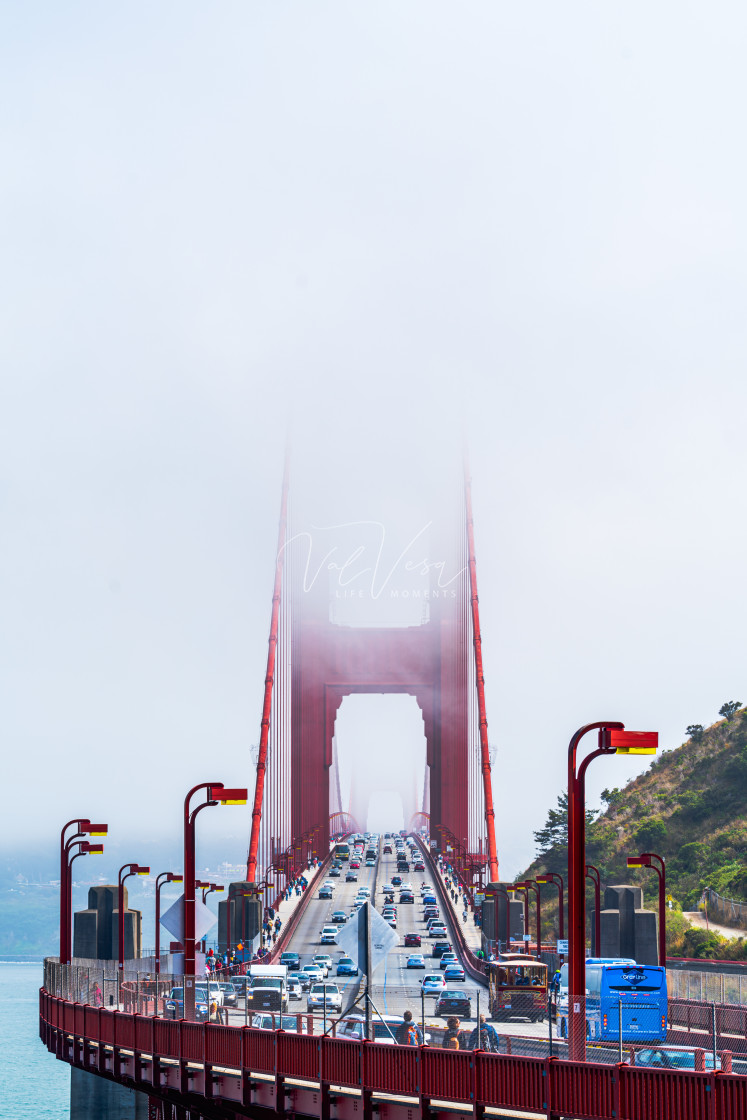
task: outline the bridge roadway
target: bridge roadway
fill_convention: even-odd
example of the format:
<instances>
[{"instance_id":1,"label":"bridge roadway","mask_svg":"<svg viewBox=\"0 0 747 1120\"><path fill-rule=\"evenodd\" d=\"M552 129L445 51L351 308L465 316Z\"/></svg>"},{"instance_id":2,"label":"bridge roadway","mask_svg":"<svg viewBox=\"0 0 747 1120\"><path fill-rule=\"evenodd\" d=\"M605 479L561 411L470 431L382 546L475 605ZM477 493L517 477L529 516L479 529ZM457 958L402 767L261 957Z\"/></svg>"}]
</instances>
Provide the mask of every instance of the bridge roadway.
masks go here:
<instances>
[{"instance_id":1,"label":"bridge roadway","mask_svg":"<svg viewBox=\"0 0 747 1120\"><path fill-rule=\"evenodd\" d=\"M439 877L429 873L411 871L402 874L403 880L412 884L415 901L413 905L397 903L397 932L401 942L390 953L384 965L377 970L371 990L373 1003L380 1014L401 1016L406 1009L410 1009L415 1020L420 1024L425 1010L426 1034L430 1023L443 1028L445 1022L434 1017L435 998L428 994L423 1005L420 992L421 979L430 972L440 972L439 961L430 955L432 943L429 939L422 916L421 883L428 882L439 899L439 911L445 922L452 945L457 945L453 930L454 912L445 898ZM361 866L356 883L345 883L348 865L344 862L341 877L330 880L336 884L332 900L318 899L318 893L324 879L320 876L314 885L314 892L286 950L298 953L303 965L311 962L315 954L328 953L335 963L341 952L336 946L320 944L321 927L331 924L332 912L343 909L349 916L359 887L368 886L371 890L371 901L379 912L383 905L383 888L397 872L396 855L383 854L385 842L381 836L378 861L374 867ZM453 988L464 988L471 997L472 1011L470 1018L460 1019L465 1031L475 1026L478 1010L487 1013L488 994L486 985L473 981L468 974L465 984L452 984ZM500 1024L500 1033L547 1040L547 1024L533 1024L526 1021L514 1021ZM343 1012L347 1012L361 991L361 978L336 976L334 963L327 980L338 984L343 994ZM425 957L426 970L406 968L407 957L419 953ZM409 931L421 934L421 947L404 947L404 937ZM306 1012L305 992L303 1000L290 1002L289 1012ZM352 1013L362 1012L362 1001Z\"/></svg>"}]
</instances>

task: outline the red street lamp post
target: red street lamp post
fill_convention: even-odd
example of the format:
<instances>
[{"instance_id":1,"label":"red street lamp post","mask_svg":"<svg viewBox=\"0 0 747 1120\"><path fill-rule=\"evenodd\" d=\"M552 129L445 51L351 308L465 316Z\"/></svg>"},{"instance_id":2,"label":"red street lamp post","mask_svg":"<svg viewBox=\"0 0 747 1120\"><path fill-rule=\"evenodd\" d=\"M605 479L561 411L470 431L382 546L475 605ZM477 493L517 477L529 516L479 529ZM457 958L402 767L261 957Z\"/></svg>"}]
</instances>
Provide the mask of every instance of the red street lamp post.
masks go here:
<instances>
[{"instance_id":1,"label":"red street lamp post","mask_svg":"<svg viewBox=\"0 0 747 1120\"><path fill-rule=\"evenodd\" d=\"M590 879L594 887L594 946L595 950L594 955L601 956L600 944L601 928L601 884L599 871L596 866L590 864L586 864L585 869L585 878Z\"/></svg>"},{"instance_id":2,"label":"red street lamp post","mask_svg":"<svg viewBox=\"0 0 747 1120\"><path fill-rule=\"evenodd\" d=\"M215 892L221 892L225 890L224 886L218 884L212 883L207 885L207 889L203 888L202 897L203 904L205 902L207 897L210 893Z\"/></svg>"},{"instance_id":3,"label":"red street lamp post","mask_svg":"<svg viewBox=\"0 0 747 1120\"><path fill-rule=\"evenodd\" d=\"M586 1049L585 986L585 781L586 771L592 760L602 755L634 755L655 753L658 743L658 732L627 732L621 722L602 721L583 726L571 738L568 749L568 760L569 910L569 1058L573 1061L585 1060ZM581 739L592 730L598 730L598 746L577 765L577 752Z\"/></svg>"},{"instance_id":4,"label":"red street lamp post","mask_svg":"<svg viewBox=\"0 0 747 1120\"><path fill-rule=\"evenodd\" d=\"M146 876L150 874L150 868L133 863L122 865L119 871L118 878L118 968L121 974L124 966L124 942L125 938L124 927L124 884L127 878L136 875Z\"/></svg>"},{"instance_id":5,"label":"red street lamp post","mask_svg":"<svg viewBox=\"0 0 747 1120\"><path fill-rule=\"evenodd\" d=\"M537 884L551 884L556 886L558 890L559 918L559 939L564 940L564 882L562 876L556 873L549 872L536 877Z\"/></svg>"},{"instance_id":6,"label":"red street lamp post","mask_svg":"<svg viewBox=\"0 0 747 1120\"><path fill-rule=\"evenodd\" d=\"M71 899L72 887L69 871L68 859L72 843L86 836L107 836L108 828L107 824L94 824L87 818L69 820L61 829L60 855L60 964L70 964L72 946L71 935L72 913L72 903ZM73 835L66 837L67 830L73 826L77 829Z\"/></svg>"},{"instance_id":7,"label":"red street lamp post","mask_svg":"<svg viewBox=\"0 0 747 1120\"><path fill-rule=\"evenodd\" d=\"M658 931L659 965L666 968L666 888L665 859L656 853L642 853L636 857L627 857L627 867L647 867L656 871L659 884L659 927Z\"/></svg>"},{"instance_id":8,"label":"red street lamp post","mask_svg":"<svg viewBox=\"0 0 747 1120\"><path fill-rule=\"evenodd\" d=\"M524 914L523 927L523 938L524 948L528 947L526 938L529 933L529 894L527 885L524 883L514 883L510 889L515 891L524 892L523 897Z\"/></svg>"},{"instance_id":9,"label":"red street lamp post","mask_svg":"<svg viewBox=\"0 0 747 1120\"><path fill-rule=\"evenodd\" d=\"M157 875L155 887L155 972L160 974L160 890L165 883L175 882L179 883L183 881L183 876L170 872L164 872Z\"/></svg>"},{"instance_id":10,"label":"red street lamp post","mask_svg":"<svg viewBox=\"0 0 747 1120\"><path fill-rule=\"evenodd\" d=\"M219 782L208 782L196 785L186 795L184 805L184 902L183 919L184 941L184 1017L190 1020L194 1020L195 992L194 986L195 966L195 823L197 814L205 808L221 804L246 804L248 793L247 789L227 789ZM207 799L192 809L191 804L192 797L201 790L205 790Z\"/></svg>"},{"instance_id":11,"label":"red street lamp post","mask_svg":"<svg viewBox=\"0 0 747 1120\"><path fill-rule=\"evenodd\" d=\"M532 890L535 896L536 920L536 933L537 955L539 956L541 949L541 912L540 889L535 880L527 880L516 885L526 890L528 900L528 891ZM528 909L527 911L527 923L528 921ZM524 932L529 932L527 928Z\"/></svg>"},{"instance_id":12,"label":"red street lamp post","mask_svg":"<svg viewBox=\"0 0 747 1120\"><path fill-rule=\"evenodd\" d=\"M86 841L79 841L74 844L68 843L66 849L69 855L68 866L68 886L66 907L67 911L66 930L68 938L72 938L72 864L80 855L104 854L104 844L91 844ZM72 940L69 940L68 945L72 950ZM73 847L77 847L77 851L73 852Z\"/></svg>"}]
</instances>

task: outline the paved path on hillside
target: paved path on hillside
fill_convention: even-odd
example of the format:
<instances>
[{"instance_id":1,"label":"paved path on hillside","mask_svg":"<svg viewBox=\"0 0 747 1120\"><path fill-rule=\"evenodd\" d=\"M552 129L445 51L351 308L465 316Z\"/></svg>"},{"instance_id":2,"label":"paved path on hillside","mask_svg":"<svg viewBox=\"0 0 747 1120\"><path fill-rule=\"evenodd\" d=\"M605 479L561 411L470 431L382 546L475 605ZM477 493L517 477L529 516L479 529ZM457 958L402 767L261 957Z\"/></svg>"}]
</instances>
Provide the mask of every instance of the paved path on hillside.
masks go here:
<instances>
[{"instance_id":1,"label":"paved path on hillside","mask_svg":"<svg viewBox=\"0 0 747 1120\"><path fill-rule=\"evenodd\" d=\"M747 937L747 931L737 927L731 927L715 922L709 917L707 921L704 913L700 911L683 912L683 916L695 926L699 928L708 929L728 939L732 939L738 937Z\"/></svg>"}]
</instances>

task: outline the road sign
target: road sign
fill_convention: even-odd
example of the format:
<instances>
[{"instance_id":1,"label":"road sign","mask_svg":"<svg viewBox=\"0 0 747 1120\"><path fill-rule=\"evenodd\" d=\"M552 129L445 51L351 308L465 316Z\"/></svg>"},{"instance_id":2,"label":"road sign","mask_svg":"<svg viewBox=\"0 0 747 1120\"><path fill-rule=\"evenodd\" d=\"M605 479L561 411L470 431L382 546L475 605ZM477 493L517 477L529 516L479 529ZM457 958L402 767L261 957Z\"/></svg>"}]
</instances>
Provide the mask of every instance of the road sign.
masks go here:
<instances>
[{"instance_id":1,"label":"road sign","mask_svg":"<svg viewBox=\"0 0 747 1120\"><path fill-rule=\"evenodd\" d=\"M183 905L184 895L182 894L173 904L160 919L161 923L179 942L183 942ZM194 902L195 918L195 940L200 941L217 920L212 911L198 898Z\"/></svg>"},{"instance_id":2,"label":"road sign","mask_svg":"<svg viewBox=\"0 0 747 1120\"><path fill-rule=\"evenodd\" d=\"M532 941L531 940L531 935L529 934L523 934L522 937L523 941L528 942Z\"/></svg>"},{"instance_id":3,"label":"road sign","mask_svg":"<svg viewBox=\"0 0 747 1120\"><path fill-rule=\"evenodd\" d=\"M556 947L556 950L559 955L568 955L569 951L569 944L568 939L558 939Z\"/></svg>"},{"instance_id":4,"label":"road sign","mask_svg":"<svg viewBox=\"0 0 747 1120\"><path fill-rule=\"evenodd\" d=\"M341 929L336 938L337 945L354 960L360 971L371 976L395 945L399 944L399 936L395 931L367 901L358 910ZM370 921L370 972L366 966L366 956L367 925Z\"/></svg>"}]
</instances>

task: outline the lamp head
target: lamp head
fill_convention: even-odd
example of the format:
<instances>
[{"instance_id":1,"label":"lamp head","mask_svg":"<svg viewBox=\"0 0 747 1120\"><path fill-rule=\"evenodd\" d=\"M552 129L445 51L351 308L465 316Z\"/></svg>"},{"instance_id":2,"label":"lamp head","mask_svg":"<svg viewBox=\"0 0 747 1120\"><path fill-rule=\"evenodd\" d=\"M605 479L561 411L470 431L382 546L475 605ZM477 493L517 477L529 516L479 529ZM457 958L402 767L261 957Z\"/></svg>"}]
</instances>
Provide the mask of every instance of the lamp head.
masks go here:
<instances>
[{"instance_id":1,"label":"lamp head","mask_svg":"<svg viewBox=\"0 0 747 1120\"><path fill-rule=\"evenodd\" d=\"M228 789L222 786L214 786L209 788L208 792L210 800L217 801L222 804L235 805L243 805L247 803L248 797L248 790L238 788Z\"/></svg>"},{"instance_id":2,"label":"lamp head","mask_svg":"<svg viewBox=\"0 0 747 1120\"><path fill-rule=\"evenodd\" d=\"M167 882L183 882L183 876L169 872L167 875Z\"/></svg>"},{"instance_id":3,"label":"lamp head","mask_svg":"<svg viewBox=\"0 0 747 1120\"><path fill-rule=\"evenodd\" d=\"M84 831L90 835L95 836L108 836L108 825L99 823L92 824L89 820L81 830Z\"/></svg>"}]
</instances>

